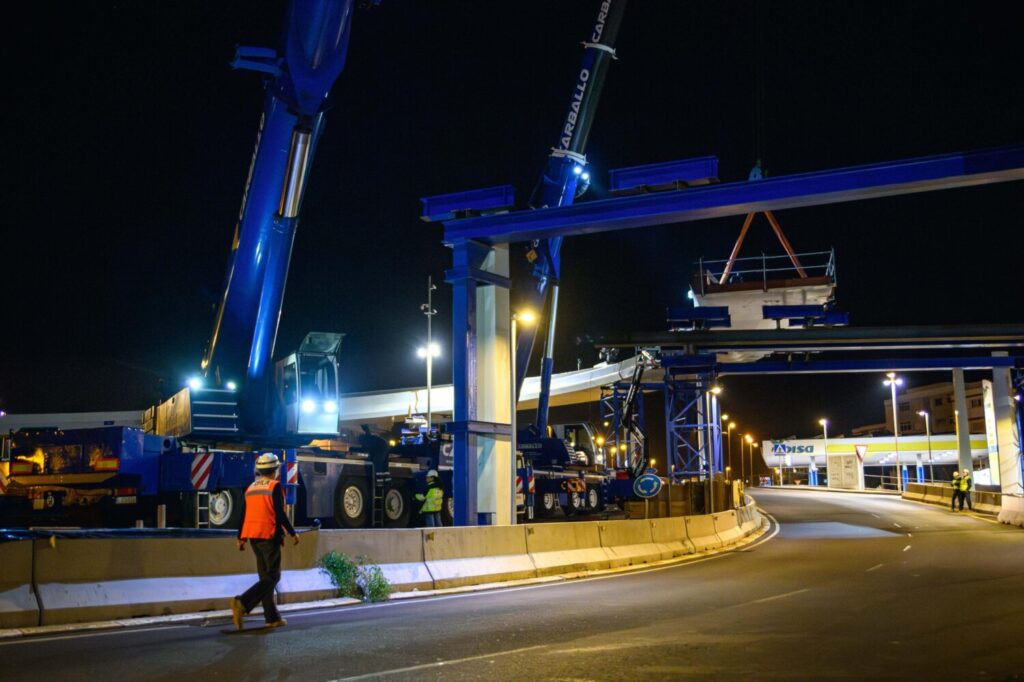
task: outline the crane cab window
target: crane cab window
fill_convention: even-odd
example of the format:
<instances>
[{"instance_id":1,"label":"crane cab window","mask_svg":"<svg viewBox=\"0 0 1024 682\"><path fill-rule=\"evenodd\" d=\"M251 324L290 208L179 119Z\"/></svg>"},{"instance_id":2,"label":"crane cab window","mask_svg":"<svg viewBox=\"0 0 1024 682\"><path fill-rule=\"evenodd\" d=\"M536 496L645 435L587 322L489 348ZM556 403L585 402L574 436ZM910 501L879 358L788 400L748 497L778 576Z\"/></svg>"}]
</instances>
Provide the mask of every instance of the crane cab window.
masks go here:
<instances>
[{"instance_id":1,"label":"crane cab window","mask_svg":"<svg viewBox=\"0 0 1024 682\"><path fill-rule=\"evenodd\" d=\"M320 355L311 355L303 354L300 358L300 378L301 394L303 400L311 399L316 401L331 400L337 400L337 381L335 365L331 358Z\"/></svg>"}]
</instances>

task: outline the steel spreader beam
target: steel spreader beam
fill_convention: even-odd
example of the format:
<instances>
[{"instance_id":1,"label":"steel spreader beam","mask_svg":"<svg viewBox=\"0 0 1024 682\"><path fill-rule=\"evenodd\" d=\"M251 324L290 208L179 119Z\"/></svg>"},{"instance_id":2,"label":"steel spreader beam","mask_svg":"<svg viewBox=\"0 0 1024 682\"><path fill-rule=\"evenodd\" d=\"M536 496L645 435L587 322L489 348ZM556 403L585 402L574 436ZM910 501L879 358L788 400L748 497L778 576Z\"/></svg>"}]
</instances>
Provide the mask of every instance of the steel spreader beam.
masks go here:
<instances>
[{"instance_id":1,"label":"steel spreader beam","mask_svg":"<svg viewBox=\"0 0 1024 682\"><path fill-rule=\"evenodd\" d=\"M1009 147L925 157L769 178L608 199L566 206L449 221L445 223L445 242L469 239L495 244L554 238L724 217L759 212L860 200L1024 179L1024 146Z\"/></svg>"}]
</instances>

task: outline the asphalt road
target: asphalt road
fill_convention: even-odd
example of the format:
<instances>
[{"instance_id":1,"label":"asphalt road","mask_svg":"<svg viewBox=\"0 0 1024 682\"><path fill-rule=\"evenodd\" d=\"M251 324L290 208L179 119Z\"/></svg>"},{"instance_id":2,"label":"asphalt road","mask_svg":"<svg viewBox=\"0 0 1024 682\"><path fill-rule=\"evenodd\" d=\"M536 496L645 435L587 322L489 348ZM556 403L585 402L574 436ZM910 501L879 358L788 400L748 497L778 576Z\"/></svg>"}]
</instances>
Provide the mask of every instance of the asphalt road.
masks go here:
<instances>
[{"instance_id":1,"label":"asphalt road","mask_svg":"<svg viewBox=\"0 0 1024 682\"><path fill-rule=\"evenodd\" d=\"M209 679L485 679L548 680L822 678L973 679L1017 679L1024 674L1024 531L888 496L764 490L754 496L778 521L777 532L748 547L694 563L599 579L288 615L289 626L262 634L223 635L220 626L184 626L0 643L0 679L204 680Z\"/></svg>"}]
</instances>

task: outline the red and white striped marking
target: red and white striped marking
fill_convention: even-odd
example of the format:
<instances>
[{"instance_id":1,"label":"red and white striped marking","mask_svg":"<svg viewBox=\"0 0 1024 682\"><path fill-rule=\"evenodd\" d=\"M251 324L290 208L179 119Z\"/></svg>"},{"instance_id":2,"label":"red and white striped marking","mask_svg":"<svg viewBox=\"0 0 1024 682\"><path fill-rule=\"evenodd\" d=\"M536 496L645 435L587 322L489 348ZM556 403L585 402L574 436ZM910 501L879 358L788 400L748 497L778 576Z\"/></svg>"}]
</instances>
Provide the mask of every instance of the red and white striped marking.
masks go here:
<instances>
[{"instance_id":1,"label":"red and white striped marking","mask_svg":"<svg viewBox=\"0 0 1024 682\"><path fill-rule=\"evenodd\" d=\"M528 494L535 494L535 479L532 473L528 477Z\"/></svg>"},{"instance_id":2,"label":"red and white striped marking","mask_svg":"<svg viewBox=\"0 0 1024 682\"><path fill-rule=\"evenodd\" d=\"M191 482L195 490L205 490L208 484L212 467L213 457L213 453L199 453L194 456L191 469Z\"/></svg>"},{"instance_id":3,"label":"red and white striped marking","mask_svg":"<svg viewBox=\"0 0 1024 682\"><path fill-rule=\"evenodd\" d=\"M521 494L523 491L523 480L522 476L516 475L516 486L515 490L517 494Z\"/></svg>"},{"instance_id":4,"label":"red and white striped marking","mask_svg":"<svg viewBox=\"0 0 1024 682\"><path fill-rule=\"evenodd\" d=\"M297 462L286 462L286 470L287 472L286 485L298 485L298 469Z\"/></svg>"}]
</instances>

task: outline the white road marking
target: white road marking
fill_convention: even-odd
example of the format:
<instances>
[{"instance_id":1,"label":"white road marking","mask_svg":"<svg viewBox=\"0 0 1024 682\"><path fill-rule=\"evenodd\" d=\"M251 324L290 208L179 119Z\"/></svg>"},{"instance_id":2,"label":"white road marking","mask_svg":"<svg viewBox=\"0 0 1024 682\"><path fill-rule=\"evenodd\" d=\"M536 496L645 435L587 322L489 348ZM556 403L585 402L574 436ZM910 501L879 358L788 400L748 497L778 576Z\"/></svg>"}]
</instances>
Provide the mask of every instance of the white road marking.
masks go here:
<instances>
[{"instance_id":1,"label":"white road marking","mask_svg":"<svg viewBox=\"0 0 1024 682\"><path fill-rule=\"evenodd\" d=\"M330 682L345 682L368 679L411 672L415 671L454 665L466 662L532 651L547 648L549 645L537 645L516 649L472 656L458 659L446 660L394 669L335 679Z\"/></svg>"},{"instance_id":2,"label":"white road marking","mask_svg":"<svg viewBox=\"0 0 1024 682\"><path fill-rule=\"evenodd\" d=\"M877 569L882 567L884 564L880 563L867 569L866 570L865 572L871 572Z\"/></svg>"},{"instance_id":3,"label":"white road marking","mask_svg":"<svg viewBox=\"0 0 1024 682\"><path fill-rule=\"evenodd\" d=\"M899 528L903 527L898 523L895 523L895 521L893 525L898 528Z\"/></svg>"},{"instance_id":4,"label":"white road marking","mask_svg":"<svg viewBox=\"0 0 1024 682\"><path fill-rule=\"evenodd\" d=\"M878 514L872 513L872 517L873 516L877 518L881 518L880 517Z\"/></svg>"},{"instance_id":5,"label":"white road marking","mask_svg":"<svg viewBox=\"0 0 1024 682\"><path fill-rule=\"evenodd\" d=\"M908 551L911 547L911 545L907 545L902 551L904 552Z\"/></svg>"},{"instance_id":6,"label":"white road marking","mask_svg":"<svg viewBox=\"0 0 1024 682\"><path fill-rule=\"evenodd\" d=\"M748 603L753 604L763 603L792 596L798 594L810 591L811 588L804 588L802 589L761 599L755 600Z\"/></svg>"},{"instance_id":7,"label":"white road marking","mask_svg":"<svg viewBox=\"0 0 1024 682\"><path fill-rule=\"evenodd\" d=\"M912 533L907 532L907 537L912 538Z\"/></svg>"},{"instance_id":8,"label":"white road marking","mask_svg":"<svg viewBox=\"0 0 1024 682\"><path fill-rule=\"evenodd\" d=\"M0 641L0 646L4 646L18 644L29 645L41 642L53 641L110 635L113 634L128 634L159 630L179 629L189 627L189 625L169 625L167 626L159 626L144 628L132 628L124 627L107 630L74 634L55 636L31 637L16 639L9 641Z\"/></svg>"}]
</instances>

